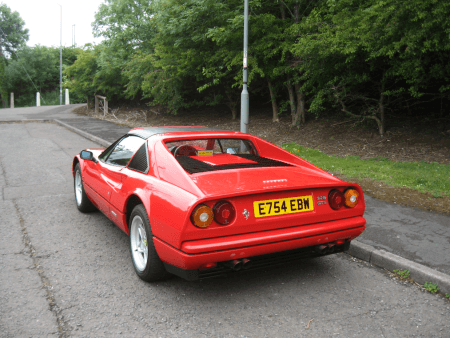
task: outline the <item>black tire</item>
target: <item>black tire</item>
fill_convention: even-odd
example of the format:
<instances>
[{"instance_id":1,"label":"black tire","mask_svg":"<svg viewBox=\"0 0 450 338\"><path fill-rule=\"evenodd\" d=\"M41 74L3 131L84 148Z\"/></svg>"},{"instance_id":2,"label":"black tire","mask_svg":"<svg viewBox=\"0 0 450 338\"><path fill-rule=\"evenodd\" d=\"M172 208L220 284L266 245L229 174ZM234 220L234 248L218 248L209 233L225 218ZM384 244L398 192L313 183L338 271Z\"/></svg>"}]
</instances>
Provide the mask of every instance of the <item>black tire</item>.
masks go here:
<instances>
[{"instance_id":1,"label":"black tire","mask_svg":"<svg viewBox=\"0 0 450 338\"><path fill-rule=\"evenodd\" d=\"M134 268L137 275L143 280L149 282L164 280L172 276L166 270L156 251L153 241L153 237L150 224L146 210L144 206L141 203L134 208L131 214L129 223L130 235L130 252Z\"/></svg>"},{"instance_id":2,"label":"black tire","mask_svg":"<svg viewBox=\"0 0 450 338\"><path fill-rule=\"evenodd\" d=\"M96 208L93 204L89 199L85 192L81 172L80 164L78 162L75 167L74 174L75 172L74 179L74 186L75 200L78 210L84 213L92 212L96 210Z\"/></svg>"}]
</instances>

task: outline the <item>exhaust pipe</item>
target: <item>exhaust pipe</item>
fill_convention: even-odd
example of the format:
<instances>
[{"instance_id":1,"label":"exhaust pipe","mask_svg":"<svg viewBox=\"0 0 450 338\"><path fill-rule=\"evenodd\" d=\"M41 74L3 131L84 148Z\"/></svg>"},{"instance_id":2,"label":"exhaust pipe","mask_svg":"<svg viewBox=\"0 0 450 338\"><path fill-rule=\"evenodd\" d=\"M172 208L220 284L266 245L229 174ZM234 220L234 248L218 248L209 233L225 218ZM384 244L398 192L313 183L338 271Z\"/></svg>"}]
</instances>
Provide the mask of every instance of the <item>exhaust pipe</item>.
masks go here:
<instances>
[{"instance_id":1,"label":"exhaust pipe","mask_svg":"<svg viewBox=\"0 0 450 338\"><path fill-rule=\"evenodd\" d=\"M335 247L334 244L329 243L328 246L328 250L327 252L329 253L333 253L335 251Z\"/></svg>"},{"instance_id":2,"label":"exhaust pipe","mask_svg":"<svg viewBox=\"0 0 450 338\"><path fill-rule=\"evenodd\" d=\"M245 270L249 269L252 265L253 264L252 261L251 261L248 259L242 259L242 268Z\"/></svg>"},{"instance_id":3,"label":"exhaust pipe","mask_svg":"<svg viewBox=\"0 0 450 338\"><path fill-rule=\"evenodd\" d=\"M222 263L225 266L232 269L232 270L237 271L241 270L243 266L243 262L239 260L232 260L230 261L226 261Z\"/></svg>"},{"instance_id":4,"label":"exhaust pipe","mask_svg":"<svg viewBox=\"0 0 450 338\"><path fill-rule=\"evenodd\" d=\"M315 247L314 250L316 252L323 255L324 254L328 253L329 248L328 247L327 245L319 245Z\"/></svg>"}]
</instances>

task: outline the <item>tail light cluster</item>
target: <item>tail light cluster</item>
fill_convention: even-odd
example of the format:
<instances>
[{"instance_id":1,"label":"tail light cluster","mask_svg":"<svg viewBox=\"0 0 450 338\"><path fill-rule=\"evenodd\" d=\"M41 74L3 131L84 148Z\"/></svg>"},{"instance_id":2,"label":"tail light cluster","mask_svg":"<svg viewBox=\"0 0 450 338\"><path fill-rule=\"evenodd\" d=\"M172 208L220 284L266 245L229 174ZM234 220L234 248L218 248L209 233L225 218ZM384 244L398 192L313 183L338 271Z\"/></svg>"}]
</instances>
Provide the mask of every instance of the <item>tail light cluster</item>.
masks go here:
<instances>
[{"instance_id":1,"label":"tail light cluster","mask_svg":"<svg viewBox=\"0 0 450 338\"><path fill-rule=\"evenodd\" d=\"M226 201L219 201L211 208L205 204L199 204L193 211L191 215L191 222L196 226L200 228L205 228L209 227L214 220L217 224L222 225L228 225L234 220L236 216L236 212L233 206L230 202Z\"/></svg>"},{"instance_id":2,"label":"tail light cluster","mask_svg":"<svg viewBox=\"0 0 450 338\"><path fill-rule=\"evenodd\" d=\"M331 190L328 197L330 207L335 210L339 210L344 205L349 208L353 208L358 204L359 198L359 192L355 189L351 188L347 188L344 192L336 189Z\"/></svg>"}]
</instances>

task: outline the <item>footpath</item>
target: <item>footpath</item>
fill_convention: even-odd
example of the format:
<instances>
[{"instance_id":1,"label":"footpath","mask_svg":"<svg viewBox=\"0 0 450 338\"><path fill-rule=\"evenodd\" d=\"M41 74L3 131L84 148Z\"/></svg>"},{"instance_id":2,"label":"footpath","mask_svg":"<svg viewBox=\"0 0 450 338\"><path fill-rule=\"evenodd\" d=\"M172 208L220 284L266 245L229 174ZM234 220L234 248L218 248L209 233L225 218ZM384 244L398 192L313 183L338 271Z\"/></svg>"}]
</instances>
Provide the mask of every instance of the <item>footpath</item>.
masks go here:
<instances>
[{"instance_id":1,"label":"footpath","mask_svg":"<svg viewBox=\"0 0 450 338\"><path fill-rule=\"evenodd\" d=\"M410 277L422 285L426 282L436 283L440 288L440 293L450 293L450 217L381 201L365 195L366 203L366 211L364 216L367 221L366 230L357 240L353 241L348 254L390 271L397 269L410 271ZM67 106L56 106L4 109L0 109L0 123L40 121L54 122L97 143L102 147L106 147L118 138L128 132L130 128L114 124L110 122L73 114L72 110L83 105L69 105Z\"/></svg>"}]
</instances>

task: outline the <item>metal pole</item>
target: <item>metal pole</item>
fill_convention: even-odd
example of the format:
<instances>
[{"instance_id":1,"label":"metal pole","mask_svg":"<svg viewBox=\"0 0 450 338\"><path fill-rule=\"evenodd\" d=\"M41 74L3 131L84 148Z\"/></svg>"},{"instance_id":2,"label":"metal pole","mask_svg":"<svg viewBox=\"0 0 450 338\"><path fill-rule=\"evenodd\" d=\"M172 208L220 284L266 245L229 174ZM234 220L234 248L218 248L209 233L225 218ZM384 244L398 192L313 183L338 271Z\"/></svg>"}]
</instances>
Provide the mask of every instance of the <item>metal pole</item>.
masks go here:
<instances>
[{"instance_id":1,"label":"metal pole","mask_svg":"<svg viewBox=\"0 0 450 338\"><path fill-rule=\"evenodd\" d=\"M59 5L61 9L60 10L60 105L62 105L62 5Z\"/></svg>"},{"instance_id":2,"label":"metal pole","mask_svg":"<svg viewBox=\"0 0 450 338\"><path fill-rule=\"evenodd\" d=\"M240 131L244 133L248 133L249 115L249 97L247 89L248 73L247 67L248 53L248 0L244 0L244 45L243 68L243 89L241 95L241 118Z\"/></svg>"}]
</instances>

